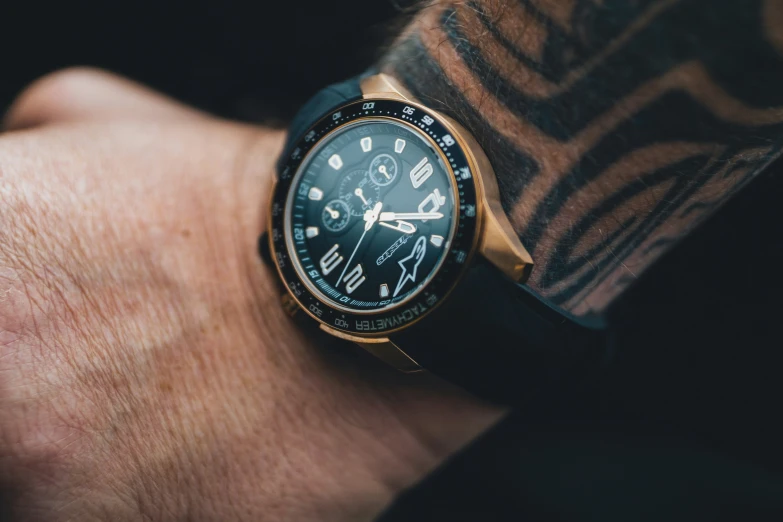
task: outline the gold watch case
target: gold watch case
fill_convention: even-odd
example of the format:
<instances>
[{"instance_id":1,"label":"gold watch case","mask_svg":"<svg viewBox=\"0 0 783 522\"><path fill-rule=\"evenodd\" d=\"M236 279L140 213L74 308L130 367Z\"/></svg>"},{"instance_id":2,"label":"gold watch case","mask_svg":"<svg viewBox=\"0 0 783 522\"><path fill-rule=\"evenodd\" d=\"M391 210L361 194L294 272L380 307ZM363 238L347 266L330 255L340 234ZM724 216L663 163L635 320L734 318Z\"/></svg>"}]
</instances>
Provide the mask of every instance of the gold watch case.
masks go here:
<instances>
[{"instance_id":1,"label":"gold watch case","mask_svg":"<svg viewBox=\"0 0 783 522\"><path fill-rule=\"evenodd\" d=\"M454 120L421 104L396 79L384 74L378 74L366 78L360 83L364 100L393 100L403 102L425 110L450 132L465 154L475 180L478 226L463 274L477 255L481 255L514 282L525 283L533 267L533 260L518 238L501 206L500 196L494 171L484 152L469 132ZM393 343L388 336L356 335L333 328L302 306L289 284L282 297L284 309L291 315L304 311L319 323L321 329L334 336L357 344L375 356L401 371L408 373L422 371L421 367L400 348ZM274 254L272 223L273 214L269 215L271 250ZM270 204L270 214L279 210ZM286 280L277 262L280 278ZM461 275L452 288L460 283ZM274 198L275 190L273 186L271 193ZM446 294L442 300L449 299ZM425 314L421 319L427 320Z\"/></svg>"}]
</instances>

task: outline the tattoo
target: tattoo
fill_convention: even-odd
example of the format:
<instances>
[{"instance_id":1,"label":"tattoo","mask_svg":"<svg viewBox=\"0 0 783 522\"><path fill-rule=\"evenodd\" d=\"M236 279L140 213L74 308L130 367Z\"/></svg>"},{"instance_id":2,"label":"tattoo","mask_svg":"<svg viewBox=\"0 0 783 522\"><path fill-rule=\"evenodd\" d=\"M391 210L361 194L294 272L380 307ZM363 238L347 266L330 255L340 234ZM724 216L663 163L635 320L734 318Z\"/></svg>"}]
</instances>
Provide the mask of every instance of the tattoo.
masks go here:
<instances>
[{"instance_id":1,"label":"tattoo","mask_svg":"<svg viewBox=\"0 0 783 522\"><path fill-rule=\"evenodd\" d=\"M779 156L783 142L783 0L444 0L423 10L383 60L382 69L398 77L421 100L461 121L483 146L495 168L506 212L537 264L529 285L555 304L578 315L603 312L640 273Z\"/></svg>"}]
</instances>

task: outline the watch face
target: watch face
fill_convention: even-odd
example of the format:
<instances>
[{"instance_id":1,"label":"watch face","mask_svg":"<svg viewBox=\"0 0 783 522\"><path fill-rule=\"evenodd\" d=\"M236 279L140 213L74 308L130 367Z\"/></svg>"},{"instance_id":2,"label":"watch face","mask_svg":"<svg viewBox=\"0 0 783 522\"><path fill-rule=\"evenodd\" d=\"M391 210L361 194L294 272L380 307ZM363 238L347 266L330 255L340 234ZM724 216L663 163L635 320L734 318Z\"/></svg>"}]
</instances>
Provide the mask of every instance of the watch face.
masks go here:
<instances>
[{"instance_id":1,"label":"watch face","mask_svg":"<svg viewBox=\"0 0 783 522\"><path fill-rule=\"evenodd\" d=\"M446 129L423 109L388 99L341 108L310 131L294 150L288 164L283 167L274 200L272 226L273 247L278 264L289 288L309 313L331 327L355 333L374 334L395 330L410 324L436 306L456 282L472 250L476 226L476 192L464 152Z\"/></svg>"},{"instance_id":2,"label":"watch face","mask_svg":"<svg viewBox=\"0 0 783 522\"><path fill-rule=\"evenodd\" d=\"M347 125L327 136L302 164L289 193L287 224L290 250L304 277L324 300L329 300L333 306L355 312L370 312L402 303L417 293L431 278L443 259L454 233L456 184L434 145L419 132L404 124L382 119L368 119Z\"/></svg>"}]
</instances>

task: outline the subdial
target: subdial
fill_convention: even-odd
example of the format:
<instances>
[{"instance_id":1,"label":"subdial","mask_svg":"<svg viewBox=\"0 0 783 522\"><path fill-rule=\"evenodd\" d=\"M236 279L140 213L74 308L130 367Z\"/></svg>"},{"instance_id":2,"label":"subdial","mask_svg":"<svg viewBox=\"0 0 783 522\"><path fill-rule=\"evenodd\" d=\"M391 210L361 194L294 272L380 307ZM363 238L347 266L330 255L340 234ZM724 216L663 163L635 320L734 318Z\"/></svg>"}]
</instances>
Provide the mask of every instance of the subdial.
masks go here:
<instances>
[{"instance_id":1,"label":"subdial","mask_svg":"<svg viewBox=\"0 0 783 522\"><path fill-rule=\"evenodd\" d=\"M398 164L394 157L388 154L380 154L373 159L370 165L370 176L373 182L379 186L386 186L392 183L398 175Z\"/></svg>"},{"instance_id":2,"label":"subdial","mask_svg":"<svg viewBox=\"0 0 783 522\"><path fill-rule=\"evenodd\" d=\"M364 216L365 212L373 208L376 203L380 201L380 189L376 184L372 183L365 170L357 170L347 174L340 183L339 192L340 199L346 203L350 209L352 215L357 217Z\"/></svg>"},{"instance_id":3,"label":"subdial","mask_svg":"<svg viewBox=\"0 0 783 522\"><path fill-rule=\"evenodd\" d=\"M351 212L347 203L339 199L335 199L326 204L322 213L322 220L325 228L329 231L335 233L339 232L345 229L350 220Z\"/></svg>"}]
</instances>

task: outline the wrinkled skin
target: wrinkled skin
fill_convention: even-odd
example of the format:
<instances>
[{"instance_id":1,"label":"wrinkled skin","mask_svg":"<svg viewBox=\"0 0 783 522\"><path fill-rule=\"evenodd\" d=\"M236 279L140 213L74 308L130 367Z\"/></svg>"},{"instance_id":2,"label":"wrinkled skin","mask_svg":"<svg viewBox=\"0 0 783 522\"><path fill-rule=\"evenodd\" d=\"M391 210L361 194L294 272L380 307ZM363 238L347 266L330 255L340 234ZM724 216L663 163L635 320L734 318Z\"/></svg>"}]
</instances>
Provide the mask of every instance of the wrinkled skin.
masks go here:
<instances>
[{"instance_id":1,"label":"wrinkled skin","mask_svg":"<svg viewBox=\"0 0 783 522\"><path fill-rule=\"evenodd\" d=\"M303 333L281 310L274 274L257 259L255 243L263 227L273 164L282 143L282 132L213 119L126 81L96 71L72 70L44 78L21 95L5 119L6 133L0 135L0 489L16 520L215 520L370 520L403 488L409 486L499 418L501 413L430 377L401 375L346 345L333 343L315 332Z\"/></svg>"}]
</instances>

